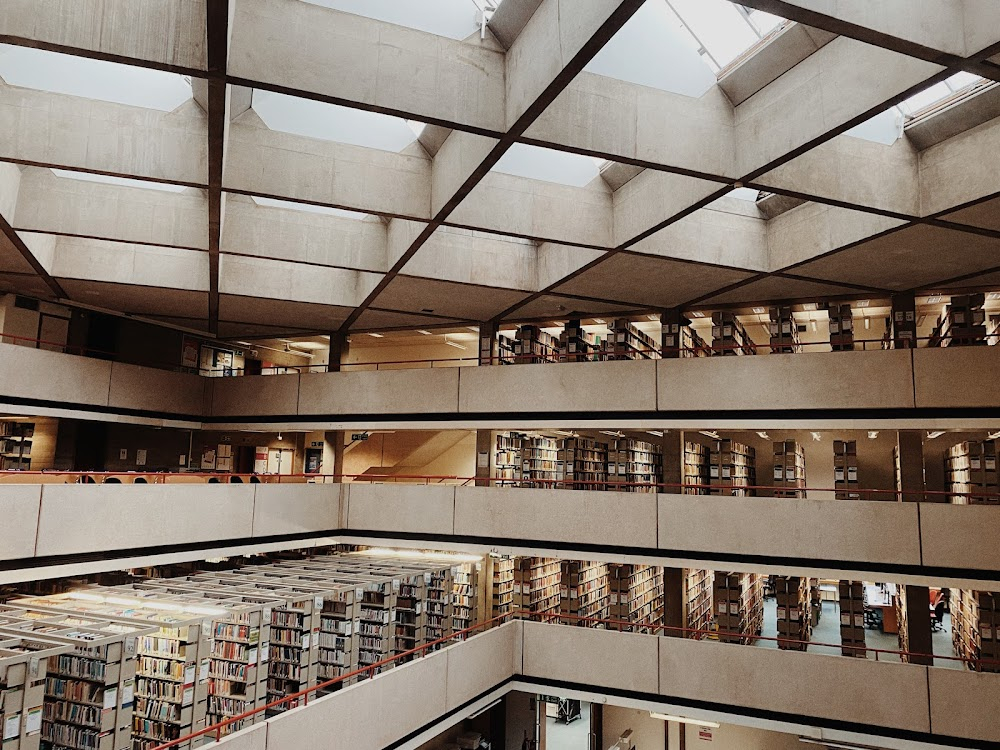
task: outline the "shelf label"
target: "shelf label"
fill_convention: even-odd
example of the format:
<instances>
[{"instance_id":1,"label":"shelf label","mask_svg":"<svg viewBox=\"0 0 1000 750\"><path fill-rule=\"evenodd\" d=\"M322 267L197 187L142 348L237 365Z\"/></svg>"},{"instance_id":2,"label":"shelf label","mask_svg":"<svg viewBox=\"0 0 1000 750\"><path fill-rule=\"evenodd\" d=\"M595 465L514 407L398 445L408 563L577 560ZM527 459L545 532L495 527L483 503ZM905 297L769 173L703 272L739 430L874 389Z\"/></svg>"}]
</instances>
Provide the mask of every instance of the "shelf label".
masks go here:
<instances>
[{"instance_id":1,"label":"shelf label","mask_svg":"<svg viewBox=\"0 0 1000 750\"><path fill-rule=\"evenodd\" d=\"M123 682L122 687L122 694L121 707L124 708L130 706L134 701L135 680L134 679L129 679Z\"/></svg>"},{"instance_id":2,"label":"shelf label","mask_svg":"<svg viewBox=\"0 0 1000 750\"><path fill-rule=\"evenodd\" d=\"M116 708L118 688L116 687L105 689L104 694L102 707L103 711L108 711Z\"/></svg>"},{"instance_id":3,"label":"shelf label","mask_svg":"<svg viewBox=\"0 0 1000 750\"><path fill-rule=\"evenodd\" d=\"M182 705L187 706L192 704L194 699L194 686L184 688L183 696Z\"/></svg>"},{"instance_id":4,"label":"shelf label","mask_svg":"<svg viewBox=\"0 0 1000 750\"><path fill-rule=\"evenodd\" d=\"M30 736L41 731L42 715L43 709L40 707L28 709L25 717L24 728L25 734Z\"/></svg>"},{"instance_id":5,"label":"shelf label","mask_svg":"<svg viewBox=\"0 0 1000 750\"><path fill-rule=\"evenodd\" d=\"M4 741L15 738L19 736L21 713L17 713L7 716L4 721L3 732L3 739Z\"/></svg>"}]
</instances>

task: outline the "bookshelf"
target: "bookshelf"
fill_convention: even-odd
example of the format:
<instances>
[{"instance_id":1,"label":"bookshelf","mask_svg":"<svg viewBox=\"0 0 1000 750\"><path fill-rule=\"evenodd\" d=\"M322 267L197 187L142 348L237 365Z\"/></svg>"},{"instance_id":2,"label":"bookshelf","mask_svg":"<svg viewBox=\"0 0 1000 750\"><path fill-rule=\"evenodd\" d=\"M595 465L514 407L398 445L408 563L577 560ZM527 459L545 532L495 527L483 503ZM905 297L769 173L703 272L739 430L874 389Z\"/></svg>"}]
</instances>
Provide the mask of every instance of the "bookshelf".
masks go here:
<instances>
[{"instance_id":1,"label":"bookshelf","mask_svg":"<svg viewBox=\"0 0 1000 750\"><path fill-rule=\"evenodd\" d=\"M770 339L769 344L771 353L797 353L801 351L799 336L798 325L795 320L790 306L778 306L769 308L769 327Z\"/></svg>"},{"instance_id":2,"label":"bookshelf","mask_svg":"<svg viewBox=\"0 0 1000 750\"><path fill-rule=\"evenodd\" d=\"M353 637L360 617L360 601L353 588L347 588L326 597L320 615L320 628L318 636L318 656L317 682L321 683L340 677L352 671L359 661L358 646L358 639ZM338 684L321 690L319 694L327 694L341 688L345 683Z\"/></svg>"},{"instance_id":3,"label":"bookshelf","mask_svg":"<svg viewBox=\"0 0 1000 750\"><path fill-rule=\"evenodd\" d=\"M953 504L999 504L1000 500L994 497L969 497L967 493L996 494L1000 488L1000 476L997 459L996 440L966 441L950 447L945 455L945 479L949 492L953 493L950 499Z\"/></svg>"},{"instance_id":4,"label":"bookshelf","mask_svg":"<svg viewBox=\"0 0 1000 750\"><path fill-rule=\"evenodd\" d=\"M715 441L709 453L709 480L710 486L709 495L751 496L755 491L747 488L756 485L756 454L754 448L726 438Z\"/></svg>"},{"instance_id":5,"label":"bookshelf","mask_svg":"<svg viewBox=\"0 0 1000 750\"><path fill-rule=\"evenodd\" d=\"M520 487L553 489L557 486L556 481L563 479L563 468L559 462L559 441L551 438L541 437L523 437L521 441L520 458L521 462Z\"/></svg>"},{"instance_id":6,"label":"bookshelf","mask_svg":"<svg viewBox=\"0 0 1000 750\"><path fill-rule=\"evenodd\" d=\"M727 643L752 644L763 631L763 581L761 575L750 573L716 572L713 581L713 599L719 641Z\"/></svg>"},{"instance_id":7,"label":"bookshelf","mask_svg":"<svg viewBox=\"0 0 1000 750\"><path fill-rule=\"evenodd\" d=\"M469 562L458 566L453 571L452 620L452 631L457 633L473 626L478 622L476 606L479 595L479 578L482 573L482 563L475 563ZM458 640L464 640L468 636L464 634L454 636Z\"/></svg>"},{"instance_id":8,"label":"bookshelf","mask_svg":"<svg viewBox=\"0 0 1000 750\"><path fill-rule=\"evenodd\" d=\"M822 616L822 600L820 588L820 580L817 578L809 578L810 609L810 624L813 629L817 626Z\"/></svg>"},{"instance_id":9,"label":"bookshelf","mask_svg":"<svg viewBox=\"0 0 1000 750\"><path fill-rule=\"evenodd\" d=\"M997 638L997 632L1000 627L1000 595L990 592L953 589L950 603L952 622L952 637L956 655L971 661L966 664L971 669L987 672L1000 672L1000 663L975 663L975 660L983 659L989 662L1000 662L1000 643Z\"/></svg>"},{"instance_id":10,"label":"bookshelf","mask_svg":"<svg viewBox=\"0 0 1000 750\"><path fill-rule=\"evenodd\" d=\"M699 443L685 441L684 448L682 474L682 482L686 485L707 485L703 487L684 487L683 494L708 494L708 486L711 480L709 466L710 452L709 448Z\"/></svg>"},{"instance_id":11,"label":"bookshelf","mask_svg":"<svg viewBox=\"0 0 1000 750\"><path fill-rule=\"evenodd\" d=\"M833 440L834 462L835 498L841 500L860 500L858 470L857 441ZM894 460L898 460L898 447L895 447Z\"/></svg>"},{"instance_id":12,"label":"bookshelf","mask_svg":"<svg viewBox=\"0 0 1000 750\"><path fill-rule=\"evenodd\" d=\"M603 490L607 488L608 472L608 444L591 439L578 437L563 439L558 455L558 460L564 468L565 485L565 489L593 490Z\"/></svg>"},{"instance_id":13,"label":"bookshelf","mask_svg":"<svg viewBox=\"0 0 1000 750\"><path fill-rule=\"evenodd\" d=\"M658 630L647 626L662 623L663 607L663 568L637 564L611 564L608 569L609 591L609 618L633 623L632 628L627 628L633 632L654 633L659 634Z\"/></svg>"},{"instance_id":14,"label":"bookshelf","mask_svg":"<svg viewBox=\"0 0 1000 750\"><path fill-rule=\"evenodd\" d=\"M521 435L514 433L499 433L496 438L495 457L495 478L499 480L498 486L518 486L521 473Z\"/></svg>"},{"instance_id":15,"label":"bookshelf","mask_svg":"<svg viewBox=\"0 0 1000 750\"><path fill-rule=\"evenodd\" d=\"M514 363L514 352L515 348L513 340L498 331L493 336L485 326L481 329L479 341L480 345L480 359L479 364L483 366L494 365L506 365Z\"/></svg>"},{"instance_id":16,"label":"bookshelf","mask_svg":"<svg viewBox=\"0 0 1000 750\"><path fill-rule=\"evenodd\" d=\"M805 498L806 479L804 450L798 442L793 440L786 440L773 442L773 473L774 497L783 498Z\"/></svg>"},{"instance_id":17,"label":"bookshelf","mask_svg":"<svg viewBox=\"0 0 1000 750\"><path fill-rule=\"evenodd\" d=\"M928 347L969 346L987 344L986 316L983 307L986 295L980 294L953 296L945 310L938 318L928 343Z\"/></svg>"},{"instance_id":18,"label":"bookshelf","mask_svg":"<svg viewBox=\"0 0 1000 750\"><path fill-rule=\"evenodd\" d=\"M0 693L3 697L0 707L0 724L3 728L3 747L7 750L39 750L44 721L52 724L80 718L84 712L94 725L100 724L100 711L66 702L44 702L50 664L54 675L59 668L68 668L67 660L72 661L75 657L67 653L74 649L71 645L32 637L0 635Z\"/></svg>"},{"instance_id":19,"label":"bookshelf","mask_svg":"<svg viewBox=\"0 0 1000 750\"><path fill-rule=\"evenodd\" d=\"M610 443L608 451L608 469L609 489L632 492L656 492L662 476L662 452L660 446L648 442L632 439L616 439ZM628 486L615 486L614 482L627 483Z\"/></svg>"},{"instance_id":20,"label":"bookshelf","mask_svg":"<svg viewBox=\"0 0 1000 750\"><path fill-rule=\"evenodd\" d=\"M832 351L853 351L855 347L854 340L854 334L853 313L850 304L832 305L828 308L829 315L829 333Z\"/></svg>"},{"instance_id":21,"label":"bookshelf","mask_svg":"<svg viewBox=\"0 0 1000 750\"><path fill-rule=\"evenodd\" d=\"M774 576L774 583L777 602L777 629L778 637L802 642L791 642L779 640L778 648L784 650L806 651L811 629L811 600L809 579L804 577Z\"/></svg>"},{"instance_id":22,"label":"bookshelf","mask_svg":"<svg viewBox=\"0 0 1000 750\"><path fill-rule=\"evenodd\" d=\"M608 619L610 611L609 567L606 563L573 561L562 561L560 575L560 610L561 614L587 618ZM591 627L604 627L604 624L576 622L567 623Z\"/></svg>"},{"instance_id":23,"label":"bookshelf","mask_svg":"<svg viewBox=\"0 0 1000 750\"><path fill-rule=\"evenodd\" d=\"M41 637L46 640L70 646L71 650L48 662L44 685L44 703L39 746L44 750L126 750L132 746L133 708L136 702L136 651L138 638L155 630L151 627L133 626L96 617L59 613L53 610L30 607L1 606L0 611L0 632L3 636Z\"/></svg>"},{"instance_id":24,"label":"bookshelf","mask_svg":"<svg viewBox=\"0 0 1000 750\"><path fill-rule=\"evenodd\" d=\"M35 428L35 424L30 422L2 421L0 425L0 469L7 471L26 471L31 469L31 452Z\"/></svg>"},{"instance_id":25,"label":"bookshelf","mask_svg":"<svg viewBox=\"0 0 1000 750\"><path fill-rule=\"evenodd\" d=\"M609 360L631 360L660 359L659 347L655 339L637 328L632 322L624 318L618 318L611 324L608 338L604 341L603 358ZM676 347L677 343L671 343L670 348ZM663 346L667 346L665 338Z\"/></svg>"},{"instance_id":26,"label":"bookshelf","mask_svg":"<svg viewBox=\"0 0 1000 750\"><path fill-rule=\"evenodd\" d=\"M425 619L422 605L427 596L425 579L421 576L412 576L393 582L394 595L390 599L390 616L392 635L392 656L399 656L415 648L424 642L425 630ZM405 660L413 659L412 655Z\"/></svg>"},{"instance_id":27,"label":"bookshelf","mask_svg":"<svg viewBox=\"0 0 1000 750\"><path fill-rule=\"evenodd\" d=\"M424 637L427 643L446 638L451 634L453 625L453 590L454 586L452 570L447 568L424 572L424 578L426 597L424 611ZM443 641L430 649L435 650L442 648L446 645Z\"/></svg>"},{"instance_id":28,"label":"bookshelf","mask_svg":"<svg viewBox=\"0 0 1000 750\"><path fill-rule=\"evenodd\" d=\"M491 618L497 617L511 613L514 609L514 592L515 588L514 559L509 557L500 557L492 560L493 575L492 588Z\"/></svg>"},{"instance_id":29,"label":"bookshelf","mask_svg":"<svg viewBox=\"0 0 1000 750\"><path fill-rule=\"evenodd\" d=\"M518 364L534 364L554 362L559 362L559 340L537 326L527 325L519 328L516 333L513 344L514 361Z\"/></svg>"},{"instance_id":30,"label":"bookshelf","mask_svg":"<svg viewBox=\"0 0 1000 750\"><path fill-rule=\"evenodd\" d=\"M840 623L840 631L843 655L861 658L867 658L864 649L866 645L864 614L866 602L863 582L840 580L838 584Z\"/></svg>"},{"instance_id":31,"label":"bookshelf","mask_svg":"<svg viewBox=\"0 0 1000 750\"><path fill-rule=\"evenodd\" d=\"M585 331L579 318L568 321L558 338L558 351L559 357L562 361L573 362L596 361L603 348L600 336Z\"/></svg>"},{"instance_id":32,"label":"bookshelf","mask_svg":"<svg viewBox=\"0 0 1000 750\"><path fill-rule=\"evenodd\" d=\"M756 346L735 314L731 312L713 312L712 317L712 356L731 356L756 355Z\"/></svg>"},{"instance_id":33,"label":"bookshelf","mask_svg":"<svg viewBox=\"0 0 1000 750\"><path fill-rule=\"evenodd\" d=\"M558 559L531 557L524 557L515 559L514 572L514 592L515 608L535 614L559 614L561 602L561 565Z\"/></svg>"},{"instance_id":34,"label":"bookshelf","mask_svg":"<svg viewBox=\"0 0 1000 750\"><path fill-rule=\"evenodd\" d=\"M691 630L706 631L710 630L713 617L713 595L714 571L702 569L684 569L685 600L685 626Z\"/></svg>"}]
</instances>

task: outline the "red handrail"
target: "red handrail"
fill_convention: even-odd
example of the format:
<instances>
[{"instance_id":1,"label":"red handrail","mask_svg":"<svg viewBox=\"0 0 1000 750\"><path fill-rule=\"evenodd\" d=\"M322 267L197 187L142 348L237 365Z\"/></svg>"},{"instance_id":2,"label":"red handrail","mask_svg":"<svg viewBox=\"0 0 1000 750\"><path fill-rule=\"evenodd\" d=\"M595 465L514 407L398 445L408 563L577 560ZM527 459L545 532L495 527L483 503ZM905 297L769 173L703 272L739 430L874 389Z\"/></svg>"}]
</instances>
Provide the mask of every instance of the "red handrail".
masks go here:
<instances>
[{"instance_id":1,"label":"red handrail","mask_svg":"<svg viewBox=\"0 0 1000 750\"><path fill-rule=\"evenodd\" d=\"M942 503L953 497L1000 501L1000 493L960 492L936 490L906 490L834 487L795 487L784 485L718 485L695 483L679 483L608 480L530 479L446 475L346 473L336 474L308 473L274 474L238 473L203 471L180 472L164 471L63 471L62 470L0 470L0 485L4 477L18 478L35 476L44 477L70 477L79 482L99 478L142 478L153 484L169 483L170 478L197 478L225 480L225 484L235 476L247 483L253 478L263 483L278 483L291 480L302 480L323 483L369 483L401 480L426 484L451 482L465 486L471 483L485 483L513 489L518 485L540 485L559 488L600 485L610 492L620 488L638 488L662 490L679 490L681 495L687 490L706 490L700 496L708 496L708 491L720 492L727 497L731 492L816 493L846 493L892 500L910 496L940 498ZM790 499L784 496L773 499Z\"/></svg>"},{"instance_id":2,"label":"red handrail","mask_svg":"<svg viewBox=\"0 0 1000 750\"><path fill-rule=\"evenodd\" d=\"M515 620L536 621L542 623L569 621L578 625L613 625L620 632L637 628L657 631L654 637L664 637L665 632L704 641L706 636L720 636L719 631L708 630L607 618L599 618L557 613L536 613L525 610L517 610L498 616L388 658L310 687L234 716L155 747L151 750L168 750L202 736L213 734L218 742L225 728L273 708L296 703L301 698L304 706L308 704L308 695L366 674L371 678L383 667L418 657L442 644L456 645L470 634ZM1000 665L1000 660L974 659L957 656L944 656L911 651L874 648L865 646L854 646L758 635L754 633L723 631L721 636L750 639L751 643L760 640L788 644L825 647L875 653L875 661L879 661L879 654L899 656L901 661L916 659L922 660L935 659L957 661L980 668L984 665Z\"/></svg>"}]
</instances>

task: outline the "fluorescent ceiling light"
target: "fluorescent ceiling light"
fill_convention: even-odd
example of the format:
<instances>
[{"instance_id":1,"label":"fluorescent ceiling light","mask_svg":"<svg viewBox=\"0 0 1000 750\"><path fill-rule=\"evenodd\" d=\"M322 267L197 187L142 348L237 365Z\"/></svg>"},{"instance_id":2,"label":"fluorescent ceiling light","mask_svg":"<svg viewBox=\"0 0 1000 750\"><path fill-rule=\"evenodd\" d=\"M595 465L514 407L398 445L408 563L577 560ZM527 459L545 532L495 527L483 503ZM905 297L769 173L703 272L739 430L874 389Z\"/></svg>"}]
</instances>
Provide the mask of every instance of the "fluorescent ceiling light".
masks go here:
<instances>
[{"instance_id":1,"label":"fluorescent ceiling light","mask_svg":"<svg viewBox=\"0 0 1000 750\"><path fill-rule=\"evenodd\" d=\"M1000 299L1000 292L992 292L987 295L987 299L993 300Z\"/></svg>"},{"instance_id":2,"label":"fluorescent ceiling light","mask_svg":"<svg viewBox=\"0 0 1000 750\"><path fill-rule=\"evenodd\" d=\"M992 440L997 439L1000 435L1000 431L999 431L988 434L986 440Z\"/></svg>"},{"instance_id":3,"label":"fluorescent ceiling light","mask_svg":"<svg viewBox=\"0 0 1000 750\"><path fill-rule=\"evenodd\" d=\"M554 430L553 433L569 437L576 437L576 433L570 431L558 430Z\"/></svg>"},{"instance_id":4,"label":"fluorescent ceiling light","mask_svg":"<svg viewBox=\"0 0 1000 750\"><path fill-rule=\"evenodd\" d=\"M867 435L869 439L877 439L879 434L879 431L873 430L869 430L871 431L868 431Z\"/></svg>"},{"instance_id":5,"label":"fluorescent ceiling light","mask_svg":"<svg viewBox=\"0 0 1000 750\"><path fill-rule=\"evenodd\" d=\"M834 748L837 750L878 750L874 746L850 744L829 740L824 740L800 736L798 739L800 743L819 745L829 748Z\"/></svg>"},{"instance_id":6,"label":"fluorescent ceiling light","mask_svg":"<svg viewBox=\"0 0 1000 750\"><path fill-rule=\"evenodd\" d=\"M115 185L126 187L177 193L187 190L186 186L166 183L148 181L91 173L59 169L51 169L52 173L61 178Z\"/></svg>"},{"instance_id":7,"label":"fluorescent ceiling light","mask_svg":"<svg viewBox=\"0 0 1000 750\"><path fill-rule=\"evenodd\" d=\"M433 335L430 331L419 329L417 332L423 335Z\"/></svg>"},{"instance_id":8,"label":"fluorescent ceiling light","mask_svg":"<svg viewBox=\"0 0 1000 750\"><path fill-rule=\"evenodd\" d=\"M654 430L646 430L647 434L653 435L657 437L663 437L664 433L662 431Z\"/></svg>"},{"instance_id":9,"label":"fluorescent ceiling light","mask_svg":"<svg viewBox=\"0 0 1000 750\"><path fill-rule=\"evenodd\" d=\"M711 728L719 728L720 724L714 721L694 719L650 711L650 717L667 721L672 721L685 724L691 724Z\"/></svg>"},{"instance_id":10,"label":"fluorescent ceiling light","mask_svg":"<svg viewBox=\"0 0 1000 750\"><path fill-rule=\"evenodd\" d=\"M928 431L927 435L927 439L934 439L946 433L943 431Z\"/></svg>"},{"instance_id":11,"label":"fluorescent ceiling light","mask_svg":"<svg viewBox=\"0 0 1000 750\"><path fill-rule=\"evenodd\" d=\"M721 439L720 435L714 431L699 431L699 433L713 439L717 440Z\"/></svg>"},{"instance_id":12,"label":"fluorescent ceiling light","mask_svg":"<svg viewBox=\"0 0 1000 750\"><path fill-rule=\"evenodd\" d=\"M650 321L658 321L660 320L660 316L656 314L649 314L645 317Z\"/></svg>"},{"instance_id":13,"label":"fluorescent ceiling light","mask_svg":"<svg viewBox=\"0 0 1000 750\"><path fill-rule=\"evenodd\" d=\"M934 295L928 297L927 302L929 304L936 304L942 301L942 295Z\"/></svg>"},{"instance_id":14,"label":"fluorescent ceiling light","mask_svg":"<svg viewBox=\"0 0 1000 750\"><path fill-rule=\"evenodd\" d=\"M447 339L444 343L449 346L463 350L466 350L466 347L456 342L451 341Z\"/></svg>"},{"instance_id":15,"label":"fluorescent ceiling light","mask_svg":"<svg viewBox=\"0 0 1000 750\"><path fill-rule=\"evenodd\" d=\"M619 431L615 431L599 430L600 434L603 434L618 438L623 438L625 434Z\"/></svg>"},{"instance_id":16,"label":"fluorescent ceiling light","mask_svg":"<svg viewBox=\"0 0 1000 750\"><path fill-rule=\"evenodd\" d=\"M384 335L379 333L368 333L369 336L375 338L384 338Z\"/></svg>"},{"instance_id":17,"label":"fluorescent ceiling light","mask_svg":"<svg viewBox=\"0 0 1000 750\"><path fill-rule=\"evenodd\" d=\"M480 329L476 326L467 326L466 329L478 333Z\"/></svg>"},{"instance_id":18,"label":"fluorescent ceiling light","mask_svg":"<svg viewBox=\"0 0 1000 750\"><path fill-rule=\"evenodd\" d=\"M599 318L595 318L593 319L596 324L605 325L606 325L606 321L603 319Z\"/></svg>"},{"instance_id":19,"label":"fluorescent ceiling light","mask_svg":"<svg viewBox=\"0 0 1000 750\"><path fill-rule=\"evenodd\" d=\"M770 437L766 431L759 431L758 430L757 435L763 439L770 439Z\"/></svg>"},{"instance_id":20,"label":"fluorescent ceiling light","mask_svg":"<svg viewBox=\"0 0 1000 750\"><path fill-rule=\"evenodd\" d=\"M815 441L821 441L822 439L822 435L818 432L813 431L815 432L811 432L812 439Z\"/></svg>"},{"instance_id":21,"label":"fluorescent ceiling light","mask_svg":"<svg viewBox=\"0 0 1000 750\"><path fill-rule=\"evenodd\" d=\"M865 308L869 307L870 301L866 299L864 300L860 300L855 303L855 307L860 308Z\"/></svg>"},{"instance_id":22,"label":"fluorescent ceiling light","mask_svg":"<svg viewBox=\"0 0 1000 750\"><path fill-rule=\"evenodd\" d=\"M762 314L766 312L766 309L763 307L754 307L753 309L752 307L752 312L756 314Z\"/></svg>"},{"instance_id":23,"label":"fluorescent ceiling light","mask_svg":"<svg viewBox=\"0 0 1000 750\"><path fill-rule=\"evenodd\" d=\"M695 311L691 313L691 316L695 318L704 318L705 316L703 312L699 311Z\"/></svg>"}]
</instances>

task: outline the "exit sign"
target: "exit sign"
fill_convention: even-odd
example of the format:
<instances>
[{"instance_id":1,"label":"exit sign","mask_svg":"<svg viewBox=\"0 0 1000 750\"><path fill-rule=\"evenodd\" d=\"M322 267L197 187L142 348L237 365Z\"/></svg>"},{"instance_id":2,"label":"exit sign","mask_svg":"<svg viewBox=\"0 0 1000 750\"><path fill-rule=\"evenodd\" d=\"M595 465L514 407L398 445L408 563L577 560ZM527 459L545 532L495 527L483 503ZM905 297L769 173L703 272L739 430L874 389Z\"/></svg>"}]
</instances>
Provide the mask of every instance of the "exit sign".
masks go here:
<instances>
[{"instance_id":1,"label":"exit sign","mask_svg":"<svg viewBox=\"0 0 1000 750\"><path fill-rule=\"evenodd\" d=\"M352 441L365 441L369 439L369 434L366 432L362 433L354 433L351 437Z\"/></svg>"}]
</instances>

